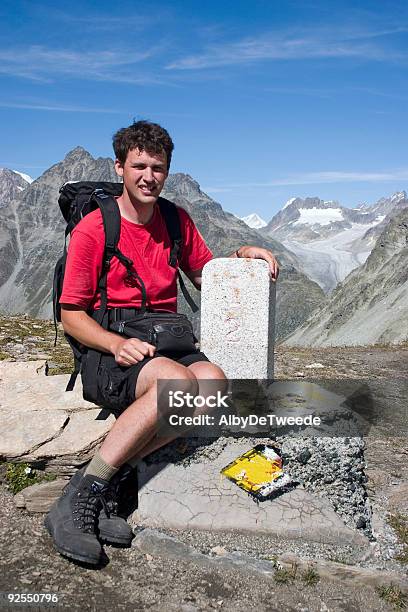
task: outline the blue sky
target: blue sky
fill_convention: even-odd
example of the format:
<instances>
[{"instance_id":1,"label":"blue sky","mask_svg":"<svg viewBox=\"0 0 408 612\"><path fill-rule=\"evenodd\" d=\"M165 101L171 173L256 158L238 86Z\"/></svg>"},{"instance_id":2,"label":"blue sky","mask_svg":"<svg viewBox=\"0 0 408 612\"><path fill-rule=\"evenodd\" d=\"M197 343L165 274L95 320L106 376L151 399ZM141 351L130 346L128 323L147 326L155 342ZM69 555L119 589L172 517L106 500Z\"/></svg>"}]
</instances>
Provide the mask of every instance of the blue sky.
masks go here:
<instances>
[{"instance_id":1,"label":"blue sky","mask_svg":"<svg viewBox=\"0 0 408 612\"><path fill-rule=\"evenodd\" d=\"M141 118L159 122L170 131L176 146L171 171L188 173L226 209L242 216L256 211L267 220L292 196L320 196L352 207L408 187L407 128L408 3L404 0L376 1L267 0L181 1L147 3L123 0L119 3L89 0L66 2L1 1L0 10L0 112L1 122L0 165L37 176L79 144L96 156L111 156L111 138L115 130Z\"/></svg>"}]
</instances>

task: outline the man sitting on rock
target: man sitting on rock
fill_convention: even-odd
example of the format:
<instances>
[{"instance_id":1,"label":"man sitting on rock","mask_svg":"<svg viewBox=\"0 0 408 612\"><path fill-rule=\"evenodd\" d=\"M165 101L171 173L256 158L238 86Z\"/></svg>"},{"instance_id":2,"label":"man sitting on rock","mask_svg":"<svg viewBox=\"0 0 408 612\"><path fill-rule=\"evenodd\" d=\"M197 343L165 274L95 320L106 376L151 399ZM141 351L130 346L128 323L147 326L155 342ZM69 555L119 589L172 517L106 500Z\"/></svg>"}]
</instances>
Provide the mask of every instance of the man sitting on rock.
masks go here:
<instances>
[{"instance_id":1,"label":"man sitting on rock","mask_svg":"<svg viewBox=\"0 0 408 612\"><path fill-rule=\"evenodd\" d=\"M85 216L73 230L69 247L61 301L63 330L85 346L101 352L101 365L96 372L87 372L87 376L93 376L117 419L91 462L74 475L46 517L45 524L58 551L69 558L98 565L103 557L102 541L129 546L133 534L125 519L127 499L132 493L130 485L137 461L169 441L155 437L157 416L157 380L162 379L184 381L197 393L200 379L226 381L223 371L198 350L170 357L156 354L156 346L136 338L128 338L103 328L87 313L98 309L100 305L98 283L102 267L105 237L101 212L97 209ZM149 311L177 312L177 270L169 265L169 237L157 200L168 175L173 148L172 140L166 130L156 124L140 121L117 132L113 140L116 173L123 179L123 195L117 198L121 219L121 229L118 247L125 256L131 259L146 288ZM183 208L178 208L183 239L180 266L196 287L200 289L202 268L212 258L212 254L188 213ZM136 312L142 302L140 287L124 281L123 266L113 258L107 277L107 309ZM278 263L270 251L260 248L244 245L230 257L262 258L269 263L273 280L278 277Z\"/></svg>"}]
</instances>

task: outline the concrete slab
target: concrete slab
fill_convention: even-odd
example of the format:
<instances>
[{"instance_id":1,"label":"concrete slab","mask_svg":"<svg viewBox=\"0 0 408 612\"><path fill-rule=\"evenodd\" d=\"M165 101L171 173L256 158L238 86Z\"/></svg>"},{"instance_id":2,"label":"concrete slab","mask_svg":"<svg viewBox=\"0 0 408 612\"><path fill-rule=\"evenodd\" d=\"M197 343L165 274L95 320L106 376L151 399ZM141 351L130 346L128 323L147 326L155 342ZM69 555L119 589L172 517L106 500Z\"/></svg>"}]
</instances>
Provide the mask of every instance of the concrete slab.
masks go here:
<instances>
[{"instance_id":1,"label":"concrete slab","mask_svg":"<svg viewBox=\"0 0 408 612\"><path fill-rule=\"evenodd\" d=\"M220 470L243 452L252 447L245 442L228 445L216 459L196 461L188 465L176 464L153 463L149 465L142 464L139 471L139 509L132 515L131 523L153 528L196 529L216 531L231 531L264 533L288 539L300 539L325 543L335 543L366 544L367 540L362 535L346 526L341 519L334 511L327 500L299 488L285 494L274 500L256 504L250 496L220 474Z\"/></svg>"}]
</instances>

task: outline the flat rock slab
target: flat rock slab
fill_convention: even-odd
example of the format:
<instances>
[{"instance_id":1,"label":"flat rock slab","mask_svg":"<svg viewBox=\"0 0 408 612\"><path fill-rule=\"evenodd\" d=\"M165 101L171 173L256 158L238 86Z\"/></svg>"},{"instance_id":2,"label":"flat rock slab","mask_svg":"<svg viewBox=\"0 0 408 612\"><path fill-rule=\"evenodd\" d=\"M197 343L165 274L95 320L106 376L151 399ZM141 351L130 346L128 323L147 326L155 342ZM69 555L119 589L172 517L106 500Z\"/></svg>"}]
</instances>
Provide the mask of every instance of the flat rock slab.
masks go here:
<instances>
[{"instance_id":1,"label":"flat rock slab","mask_svg":"<svg viewBox=\"0 0 408 612\"><path fill-rule=\"evenodd\" d=\"M0 362L0 411L12 409L16 411L31 409L45 409L74 411L94 408L93 404L84 400L82 396L82 386L80 377L78 377L73 391L69 392L65 391L70 375L64 375L46 376L46 360L41 360L24 362Z\"/></svg>"},{"instance_id":2,"label":"flat rock slab","mask_svg":"<svg viewBox=\"0 0 408 612\"><path fill-rule=\"evenodd\" d=\"M130 520L135 524L155 528L192 529L265 533L288 539L301 539L325 543L345 543L366 545L367 541L362 535L346 526L327 501L300 488L291 491L274 500L265 501L257 504L241 489L220 474L220 470L250 447L246 443L228 445L214 461L206 459L185 465L177 464L153 463L149 465L143 464L139 471L139 507Z\"/></svg>"},{"instance_id":3,"label":"flat rock slab","mask_svg":"<svg viewBox=\"0 0 408 612\"><path fill-rule=\"evenodd\" d=\"M112 414L105 420L95 420L101 409L96 409L72 413L67 424L59 436L42 445L29 456L29 460L46 460L48 467L55 466L65 466L80 465L92 457L96 448L102 441L110 429L115 419Z\"/></svg>"},{"instance_id":4,"label":"flat rock slab","mask_svg":"<svg viewBox=\"0 0 408 612\"><path fill-rule=\"evenodd\" d=\"M57 479L53 481L36 484L30 486L24 489L15 495L13 499L16 507L25 509L32 512L47 512L54 501L60 497L62 490L67 483L69 479Z\"/></svg>"},{"instance_id":5,"label":"flat rock slab","mask_svg":"<svg viewBox=\"0 0 408 612\"><path fill-rule=\"evenodd\" d=\"M15 411L12 409L1 411L0 416L0 429L2 433L0 437L0 459L5 460L10 460L34 451L39 446L59 435L62 431L69 417L66 413L60 410L48 410L46 419L43 412L38 410Z\"/></svg>"},{"instance_id":6,"label":"flat rock slab","mask_svg":"<svg viewBox=\"0 0 408 612\"><path fill-rule=\"evenodd\" d=\"M17 362L1 361L0 364L0 389L6 380L9 382L20 382L21 380L25 381L29 380L36 379L40 376L45 376L46 366L46 360L35 360L31 361Z\"/></svg>"},{"instance_id":7,"label":"flat rock slab","mask_svg":"<svg viewBox=\"0 0 408 612\"><path fill-rule=\"evenodd\" d=\"M408 483L403 483L399 485L392 488L389 497L389 504L400 512L408 512Z\"/></svg>"},{"instance_id":8,"label":"flat rock slab","mask_svg":"<svg viewBox=\"0 0 408 612\"><path fill-rule=\"evenodd\" d=\"M296 566L299 571L306 571L312 567L321 579L326 579L340 582L345 585L359 585L363 584L378 587L385 585L393 585L403 589L408 589L408 578L402 574L392 571L387 571L350 565L324 560L317 560L312 562L302 559L297 556L290 553L287 553L279 556L278 561L281 566L285 568L290 569Z\"/></svg>"},{"instance_id":9,"label":"flat rock slab","mask_svg":"<svg viewBox=\"0 0 408 612\"><path fill-rule=\"evenodd\" d=\"M43 462L47 470L63 474L72 472L75 468L91 458L96 448L107 434L115 419L112 414L105 420L99 420L100 408L82 399L82 387L79 379L73 392L65 392L69 375L46 376L46 360L24 362L0 362L0 430L2 434L0 441L0 459L7 461Z\"/></svg>"},{"instance_id":10,"label":"flat rock slab","mask_svg":"<svg viewBox=\"0 0 408 612\"><path fill-rule=\"evenodd\" d=\"M238 551L229 552L225 549L214 551L217 556L210 556L202 553L191 546L173 537L152 529L147 528L137 533L132 545L146 554L188 560L209 568L219 567L234 569L243 572L246 577L250 573L257 575L263 580L273 577L276 571L276 561L279 567L296 572L298 576L312 568L321 579L340 582L344 585L354 586L367 585L374 587L386 585L395 585L403 589L408 589L408 578L400 573L348 565L319 559L314 561L302 559L296 555L289 553L279 555L274 563L266 560L255 558Z\"/></svg>"}]
</instances>

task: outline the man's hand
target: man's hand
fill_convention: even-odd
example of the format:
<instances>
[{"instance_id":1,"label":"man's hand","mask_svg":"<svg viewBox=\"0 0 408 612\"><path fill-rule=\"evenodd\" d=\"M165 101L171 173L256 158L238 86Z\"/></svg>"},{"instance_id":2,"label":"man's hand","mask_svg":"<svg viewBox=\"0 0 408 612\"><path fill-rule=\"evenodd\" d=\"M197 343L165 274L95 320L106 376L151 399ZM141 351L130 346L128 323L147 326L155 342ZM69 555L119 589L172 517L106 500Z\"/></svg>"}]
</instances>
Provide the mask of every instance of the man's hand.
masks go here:
<instances>
[{"instance_id":1,"label":"man's hand","mask_svg":"<svg viewBox=\"0 0 408 612\"><path fill-rule=\"evenodd\" d=\"M261 247L251 246L242 246L235 252L235 256L239 258L247 258L262 259L266 261L269 265L271 277L274 282L276 281L279 275L279 265L277 261L272 252L266 249Z\"/></svg>"},{"instance_id":2,"label":"man's hand","mask_svg":"<svg viewBox=\"0 0 408 612\"><path fill-rule=\"evenodd\" d=\"M117 363L122 366L131 366L143 360L147 356L153 357L156 349L156 347L148 343L136 338L119 338L113 351L114 356Z\"/></svg>"},{"instance_id":3,"label":"man's hand","mask_svg":"<svg viewBox=\"0 0 408 612\"><path fill-rule=\"evenodd\" d=\"M148 343L135 338L125 338L115 333L104 329L80 307L63 303L61 311L61 315L64 331L75 338L84 345L102 352L109 352L113 354L117 363L122 366L131 366L141 361L147 356L153 357L156 349L156 347Z\"/></svg>"}]
</instances>

